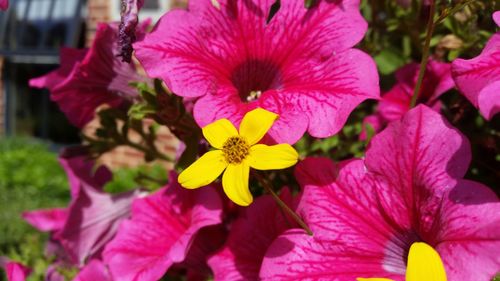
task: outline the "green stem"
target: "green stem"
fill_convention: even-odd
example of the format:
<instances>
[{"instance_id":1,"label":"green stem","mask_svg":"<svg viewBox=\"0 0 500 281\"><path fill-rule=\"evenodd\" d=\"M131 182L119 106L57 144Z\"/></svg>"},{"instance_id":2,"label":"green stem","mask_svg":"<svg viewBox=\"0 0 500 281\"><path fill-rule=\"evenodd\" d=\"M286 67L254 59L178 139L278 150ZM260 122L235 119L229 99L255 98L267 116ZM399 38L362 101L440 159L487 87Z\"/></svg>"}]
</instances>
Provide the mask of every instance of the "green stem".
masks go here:
<instances>
[{"instance_id":1,"label":"green stem","mask_svg":"<svg viewBox=\"0 0 500 281\"><path fill-rule=\"evenodd\" d=\"M435 26L434 20L435 8L435 0L431 0L430 7L430 11L429 18L427 24L427 28L426 35L420 67L419 73L416 85L411 99L410 108L415 107L421 87L423 80L428 60L430 48L430 43Z\"/></svg>"},{"instance_id":2,"label":"green stem","mask_svg":"<svg viewBox=\"0 0 500 281\"><path fill-rule=\"evenodd\" d=\"M173 159L159 152L155 149L150 149L142 146L127 139L125 142L125 144L138 150L144 153L152 153L156 159L157 158L168 162L173 162Z\"/></svg>"},{"instance_id":3,"label":"green stem","mask_svg":"<svg viewBox=\"0 0 500 281\"><path fill-rule=\"evenodd\" d=\"M298 215L298 214L288 207L274 191L270 183L259 174L257 173L253 173L264 188L273 198L279 206L295 220L295 222L305 230L307 234L312 236L313 234L311 230L307 225Z\"/></svg>"}]
</instances>

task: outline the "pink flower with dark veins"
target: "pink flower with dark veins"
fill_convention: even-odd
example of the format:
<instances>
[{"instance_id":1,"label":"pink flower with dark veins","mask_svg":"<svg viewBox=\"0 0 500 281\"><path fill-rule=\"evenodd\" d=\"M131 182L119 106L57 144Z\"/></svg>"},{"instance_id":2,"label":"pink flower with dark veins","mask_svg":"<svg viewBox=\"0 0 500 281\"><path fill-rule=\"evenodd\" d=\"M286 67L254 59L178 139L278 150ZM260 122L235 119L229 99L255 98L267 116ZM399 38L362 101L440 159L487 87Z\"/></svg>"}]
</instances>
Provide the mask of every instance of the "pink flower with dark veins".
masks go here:
<instances>
[{"instance_id":1,"label":"pink flower with dark veins","mask_svg":"<svg viewBox=\"0 0 500 281\"><path fill-rule=\"evenodd\" d=\"M149 196L135 200L132 207L131 219L124 221L121 225L116 236L107 246L103 254L105 263L109 268L114 279L118 280L141 281L158 281L174 263L184 262L197 233L204 227L219 224L222 220L222 202L219 194L213 186L206 186L194 191L182 188L177 181L177 176L172 171L168 185Z\"/></svg>"},{"instance_id":2,"label":"pink flower with dark veins","mask_svg":"<svg viewBox=\"0 0 500 281\"><path fill-rule=\"evenodd\" d=\"M471 159L469 143L466 138L440 115L426 106L420 105L408 112L401 120L393 122L382 132L373 138L367 151L365 160L352 160L338 167L326 159L307 159L300 164L295 174L303 189L302 199L297 209L314 234L310 236L300 229L289 230L273 242L266 254L260 273L263 280L324 280L351 281L361 277L383 277L402 281L405 277L407 256L411 245L415 242L424 242L431 246L439 253L450 281L490 281L500 268L500 227L500 203L496 194L484 185L463 178Z\"/></svg>"},{"instance_id":3,"label":"pink flower with dark veins","mask_svg":"<svg viewBox=\"0 0 500 281\"><path fill-rule=\"evenodd\" d=\"M225 117L238 126L247 111L260 107L278 114L280 118L269 132L270 138L279 143L295 143L307 130L313 137L329 137L339 131L354 108L366 99L379 97L378 75L373 60L366 54L352 47L361 40L367 30L367 24L359 13L359 0L319 1L313 8L305 9L303 1L282 0L280 10L267 23L270 8L275 0L219 0L220 8L216 8L208 0L190 0L188 10L173 10L164 15L151 33L145 36L144 40L134 44L136 55L150 77L161 78L173 92L180 96L198 98L194 108L194 117L201 127Z\"/></svg>"},{"instance_id":4,"label":"pink flower with dark veins","mask_svg":"<svg viewBox=\"0 0 500 281\"><path fill-rule=\"evenodd\" d=\"M108 270L101 260L93 259L84 267L82 269L78 274L73 280L74 281L111 281L113 280Z\"/></svg>"},{"instance_id":5,"label":"pink flower with dark veins","mask_svg":"<svg viewBox=\"0 0 500 281\"><path fill-rule=\"evenodd\" d=\"M419 63L410 63L397 70L395 74L397 82L389 91L383 94L379 103L377 110L374 115L369 115L363 122L370 124L377 132L383 129L389 122L401 119L410 108L411 101L418 77L420 65ZM451 75L451 64L440 62L433 60L429 60L426 69L417 100L417 104L424 104L439 112L441 108L440 96L454 87L454 82Z\"/></svg>"},{"instance_id":6,"label":"pink flower with dark veins","mask_svg":"<svg viewBox=\"0 0 500 281\"><path fill-rule=\"evenodd\" d=\"M479 56L468 60L462 59L457 59L452 62L452 73L458 88L465 96L481 113L485 118L489 120L496 114L500 112L500 32L496 32L489 40ZM496 24L500 27L500 11L493 13L493 18Z\"/></svg>"},{"instance_id":7,"label":"pink flower with dark veins","mask_svg":"<svg viewBox=\"0 0 500 281\"><path fill-rule=\"evenodd\" d=\"M271 245L272 241L286 230L296 226L295 222L291 218L287 217L270 195L265 195L257 198L255 202L247 208L242 209L236 221L231 224L228 238L226 244L215 254L207 261L214 274L214 279L219 281L242 280L258 280L260 268L263 259L267 249ZM288 189L284 188L280 197L288 205L294 210L296 204Z\"/></svg>"},{"instance_id":8,"label":"pink flower with dark veins","mask_svg":"<svg viewBox=\"0 0 500 281\"><path fill-rule=\"evenodd\" d=\"M30 80L30 86L40 88L48 88L51 93L51 99L58 104L61 109L75 126L82 127L94 117L95 109L102 104L107 104L113 107L119 106L125 101L134 99L137 95L137 91L128 84L132 82L138 82L147 81L146 77L138 74L133 64L125 63L117 57L118 51L117 25L111 24L98 24L95 38L90 49L83 50L66 48L61 49L61 67L44 76L36 78ZM140 32L144 33L144 27Z\"/></svg>"}]
</instances>

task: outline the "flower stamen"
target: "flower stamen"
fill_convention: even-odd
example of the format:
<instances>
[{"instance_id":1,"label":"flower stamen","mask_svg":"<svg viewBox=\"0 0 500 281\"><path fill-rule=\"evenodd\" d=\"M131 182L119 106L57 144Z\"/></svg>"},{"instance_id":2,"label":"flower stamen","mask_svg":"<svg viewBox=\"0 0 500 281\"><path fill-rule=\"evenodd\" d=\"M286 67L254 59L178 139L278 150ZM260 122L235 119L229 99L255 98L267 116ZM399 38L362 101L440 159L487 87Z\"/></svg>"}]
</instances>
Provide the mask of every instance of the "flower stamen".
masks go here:
<instances>
[{"instance_id":1,"label":"flower stamen","mask_svg":"<svg viewBox=\"0 0 500 281\"><path fill-rule=\"evenodd\" d=\"M250 150L250 146L246 140L238 136L234 136L227 139L223 146L222 150L225 158L228 163L233 164L238 164L242 162L248 155Z\"/></svg>"}]
</instances>

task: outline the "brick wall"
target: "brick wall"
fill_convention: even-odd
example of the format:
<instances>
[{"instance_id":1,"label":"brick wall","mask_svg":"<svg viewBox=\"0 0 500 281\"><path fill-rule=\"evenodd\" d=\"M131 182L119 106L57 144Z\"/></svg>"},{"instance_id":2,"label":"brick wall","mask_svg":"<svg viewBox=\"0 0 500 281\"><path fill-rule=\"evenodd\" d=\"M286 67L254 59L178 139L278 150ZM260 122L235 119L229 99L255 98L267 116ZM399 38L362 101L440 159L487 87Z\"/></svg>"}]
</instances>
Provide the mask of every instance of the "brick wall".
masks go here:
<instances>
[{"instance_id":1,"label":"brick wall","mask_svg":"<svg viewBox=\"0 0 500 281\"><path fill-rule=\"evenodd\" d=\"M87 5L88 12L88 16L86 20L87 27L86 34L86 45L89 46L94 38L96 30L97 24L100 22L107 22L111 21L111 6L116 1L104 0L88 0Z\"/></svg>"}]
</instances>

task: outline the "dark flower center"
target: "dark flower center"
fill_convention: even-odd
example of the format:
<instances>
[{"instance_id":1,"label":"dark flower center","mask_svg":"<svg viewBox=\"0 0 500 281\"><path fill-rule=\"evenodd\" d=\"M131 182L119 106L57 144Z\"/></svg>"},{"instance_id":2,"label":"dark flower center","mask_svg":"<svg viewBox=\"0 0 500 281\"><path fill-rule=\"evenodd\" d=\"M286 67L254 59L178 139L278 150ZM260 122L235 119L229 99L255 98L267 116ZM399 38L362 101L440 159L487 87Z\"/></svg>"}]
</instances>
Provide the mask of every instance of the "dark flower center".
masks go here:
<instances>
[{"instance_id":1,"label":"dark flower center","mask_svg":"<svg viewBox=\"0 0 500 281\"><path fill-rule=\"evenodd\" d=\"M262 93L268 90L281 88L281 74L277 65L271 61L255 59L249 59L238 65L233 70L230 79L237 90L240 97L243 102L249 102L258 99Z\"/></svg>"},{"instance_id":2,"label":"dark flower center","mask_svg":"<svg viewBox=\"0 0 500 281\"><path fill-rule=\"evenodd\" d=\"M225 158L228 163L233 164L239 164L247 157L249 153L250 147L246 140L238 136L234 136L227 139L223 146L222 150Z\"/></svg>"}]
</instances>

